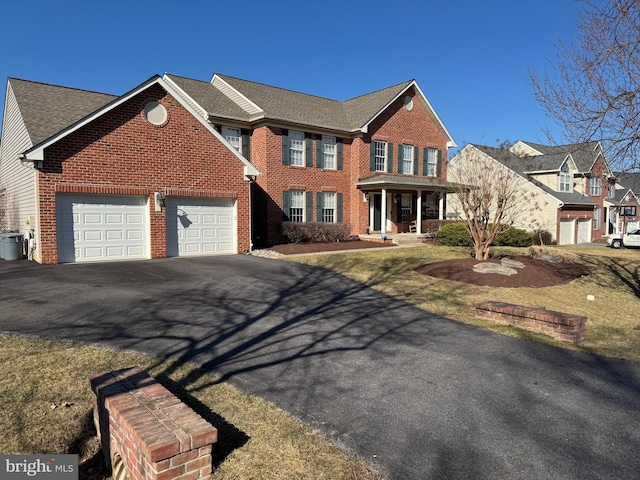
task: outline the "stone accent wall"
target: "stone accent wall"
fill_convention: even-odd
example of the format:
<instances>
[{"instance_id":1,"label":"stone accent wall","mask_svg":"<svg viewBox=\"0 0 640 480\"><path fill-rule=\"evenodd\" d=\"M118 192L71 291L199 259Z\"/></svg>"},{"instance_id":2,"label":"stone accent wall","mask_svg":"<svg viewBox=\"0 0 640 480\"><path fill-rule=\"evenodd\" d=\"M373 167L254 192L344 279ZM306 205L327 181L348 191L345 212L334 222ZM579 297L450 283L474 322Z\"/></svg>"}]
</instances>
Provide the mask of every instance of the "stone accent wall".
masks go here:
<instances>
[{"instance_id":1,"label":"stone accent wall","mask_svg":"<svg viewBox=\"0 0 640 480\"><path fill-rule=\"evenodd\" d=\"M548 335L558 340L568 341L578 345L583 345L587 317L569 314L548 310L541 306L529 307L499 302L487 301L474 304L476 316L503 324L508 324L531 331Z\"/></svg>"},{"instance_id":2,"label":"stone accent wall","mask_svg":"<svg viewBox=\"0 0 640 480\"><path fill-rule=\"evenodd\" d=\"M210 424L149 375L137 367L102 374L90 378L90 385L96 396L94 419L107 463L117 470L123 466L128 480L162 480L187 479L191 480L210 479L212 472L212 445L217 442L217 430Z\"/></svg>"}]
</instances>

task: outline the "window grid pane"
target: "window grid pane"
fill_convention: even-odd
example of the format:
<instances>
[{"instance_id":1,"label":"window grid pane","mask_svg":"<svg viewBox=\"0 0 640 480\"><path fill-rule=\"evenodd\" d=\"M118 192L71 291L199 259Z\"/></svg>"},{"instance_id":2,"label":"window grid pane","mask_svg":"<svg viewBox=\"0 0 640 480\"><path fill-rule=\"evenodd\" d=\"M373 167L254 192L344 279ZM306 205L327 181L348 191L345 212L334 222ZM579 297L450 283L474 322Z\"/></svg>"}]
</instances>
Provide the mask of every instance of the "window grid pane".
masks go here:
<instances>
[{"instance_id":1,"label":"window grid pane","mask_svg":"<svg viewBox=\"0 0 640 480\"><path fill-rule=\"evenodd\" d=\"M304 191L291 191L291 205L290 209L289 218L291 222L304 222Z\"/></svg>"},{"instance_id":2,"label":"window grid pane","mask_svg":"<svg viewBox=\"0 0 640 480\"><path fill-rule=\"evenodd\" d=\"M241 147L241 133L239 129L226 127L222 126L222 136L235 148L240 151Z\"/></svg>"},{"instance_id":3,"label":"window grid pane","mask_svg":"<svg viewBox=\"0 0 640 480\"><path fill-rule=\"evenodd\" d=\"M436 149L431 148L427 148L427 170L426 175L429 176L435 176L436 174Z\"/></svg>"},{"instance_id":4,"label":"window grid pane","mask_svg":"<svg viewBox=\"0 0 640 480\"><path fill-rule=\"evenodd\" d=\"M324 157L323 162L324 168L329 169L335 169L336 167L335 157L336 149L336 141L335 137L324 137L323 142L323 155Z\"/></svg>"},{"instance_id":5,"label":"window grid pane","mask_svg":"<svg viewBox=\"0 0 640 480\"><path fill-rule=\"evenodd\" d=\"M602 181L601 177L595 177L590 179L590 195L593 196L600 196L602 193Z\"/></svg>"},{"instance_id":6,"label":"window grid pane","mask_svg":"<svg viewBox=\"0 0 640 480\"><path fill-rule=\"evenodd\" d=\"M598 231L601 227L601 209L597 208L596 208L594 212L594 218L593 229Z\"/></svg>"},{"instance_id":7,"label":"window grid pane","mask_svg":"<svg viewBox=\"0 0 640 480\"><path fill-rule=\"evenodd\" d=\"M413 146L407 145L403 145L403 151L402 174L413 174Z\"/></svg>"},{"instance_id":8,"label":"window grid pane","mask_svg":"<svg viewBox=\"0 0 640 480\"><path fill-rule=\"evenodd\" d=\"M296 132L292 131L289 132L290 150L290 155L291 165L300 166L304 166L304 136L302 132Z\"/></svg>"},{"instance_id":9,"label":"window grid pane","mask_svg":"<svg viewBox=\"0 0 640 480\"><path fill-rule=\"evenodd\" d=\"M382 141L375 141L375 171L386 171L386 161L387 143Z\"/></svg>"},{"instance_id":10,"label":"window grid pane","mask_svg":"<svg viewBox=\"0 0 640 480\"><path fill-rule=\"evenodd\" d=\"M335 220L335 193L331 192L323 193L322 216L321 222L333 223Z\"/></svg>"}]
</instances>

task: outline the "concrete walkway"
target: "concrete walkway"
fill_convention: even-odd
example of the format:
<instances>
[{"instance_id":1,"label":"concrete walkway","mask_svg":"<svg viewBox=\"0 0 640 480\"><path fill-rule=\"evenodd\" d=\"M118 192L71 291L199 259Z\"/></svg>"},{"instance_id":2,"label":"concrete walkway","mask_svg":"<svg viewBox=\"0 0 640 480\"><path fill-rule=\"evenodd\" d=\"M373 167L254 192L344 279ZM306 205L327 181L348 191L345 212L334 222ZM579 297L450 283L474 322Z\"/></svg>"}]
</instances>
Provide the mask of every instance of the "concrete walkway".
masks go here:
<instances>
[{"instance_id":1,"label":"concrete walkway","mask_svg":"<svg viewBox=\"0 0 640 480\"><path fill-rule=\"evenodd\" d=\"M323 269L252 256L234 256L78 265L41 266L24 261L0 262L0 330L4 331L91 342L199 363L208 372L234 383L244 390L267 398L326 435L332 441L368 461L394 479L640 479L640 365L575 352L490 333L422 311ZM455 303L455 290L447 298Z\"/></svg>"}]
</instances>

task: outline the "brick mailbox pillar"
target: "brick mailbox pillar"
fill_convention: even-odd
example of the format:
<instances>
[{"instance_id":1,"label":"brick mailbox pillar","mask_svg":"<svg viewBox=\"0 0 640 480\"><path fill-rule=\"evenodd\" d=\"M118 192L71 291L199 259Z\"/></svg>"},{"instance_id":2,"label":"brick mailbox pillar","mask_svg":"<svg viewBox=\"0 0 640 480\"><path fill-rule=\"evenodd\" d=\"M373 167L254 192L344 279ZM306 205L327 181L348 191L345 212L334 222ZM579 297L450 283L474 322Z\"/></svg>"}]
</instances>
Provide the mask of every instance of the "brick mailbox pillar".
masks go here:
<instances>
[{"instance_id":1,"label":"brick mailbox pillar","mask_svg":"<svg viewBox=\"0 0 640 480\"><path fill-rule=\"evenodd\" d=\"M210 479L212 472L212 446L217 440L217 430L210 424L149 375L137 367L102 374L89 378L91 387L96 395L94 418L105 456L114 473L114 480L185 480Z\"/></svg>"}]
</instances>

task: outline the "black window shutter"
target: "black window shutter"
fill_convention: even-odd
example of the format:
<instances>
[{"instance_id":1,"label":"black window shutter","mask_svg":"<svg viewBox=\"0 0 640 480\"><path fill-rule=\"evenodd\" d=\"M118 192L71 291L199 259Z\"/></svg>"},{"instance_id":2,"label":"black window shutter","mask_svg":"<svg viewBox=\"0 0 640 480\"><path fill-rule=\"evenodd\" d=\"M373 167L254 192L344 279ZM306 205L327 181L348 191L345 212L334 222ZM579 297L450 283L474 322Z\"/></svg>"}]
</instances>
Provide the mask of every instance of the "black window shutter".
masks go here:
<instances>
[{"instance_id":1,"label":"black window shutter","mask_svg":"<svg viewBox=\"0 0 640 480\"><path fill-rule=\"evenodd\" d=\"M405 145L401 144L398 147L398 165L397 170L399 174L403 173L402 166L404 158L404 146Z\"/></svg>"},{"instance_id":2,"label":"black window shutter","mask_svg":"<svg viewBox=\"0 0 640 480\"><path fill-rule=\"evenodd\" d=\"M439 177L442 175L442 150L438 150L437 153L437 159L436 172L436 176Z\"/></svg>"},{"instance_id":3,"label":"black window shutter","mask_svg":"<svg viewBox=\"0 0 640 480\"><path fill-rule=\"evenodd\" d=\"M309 222L313 221L312 217L313 211L313 196L312 192L308 191L307 193L306 191L306 216L305 221Z\"/></svg>"},{"instance_id":4,"label":"black window shutter","mask_svg":"<svg viewBox=\"0 0 640 480\"><path fill-rule=\"evenodd\" d=\"M370 171L375 171L375 141L371 139L370 148Z\"/></svg>"},{"instance_id":5,"label":"black window shutter","mask_svg":"<svg viewBox=\"0 0 640 480\"><path fill-rule=\"evenodd\" d=\"M323 146L322 135L316 135L316 167L319 168L324 168L324 163Z\"/></svg>"},{"instance_id":6,"label":"black window shutter","mask_svg":"<svg viewBox=\"0 0 640 480\"><path fill-rule=\"evenodd\" d=\"M289 217L291 204L291 194L289 191L285 190L284 192L283 190L283 220L286 221L290 221Z\"/></svg>"},{"instance_id":7,"label":"black window shutter","mask_svg":"<svg viewBox=\"0 0 640 480\"><path fill-rule=\"evenodd\" d=\"M312 167L313 165L312 148L312 137L310 133L306 133L304 134L305 138L305 153L306 167Z\"/></svg>"},{"instance_id":8,"label":"black window shutter","mask_svg":"<svg viewBox=\"0 0 640 480\"><path fill-rule=\"evenodd\" d=\"M244 157L249 160L250 158L250 139L249 130L242 129L241 132L242 137L241 142L242 142L241 147L241 152Z\"/></svg>"},{"instance_id":9,"label":"black window shutter","mask_svg":"<svg viewBox=\"0 0 640 480\"><path fill-rule=\"evenodd\" d=\"M413 147L413 157L414 155L413 162L413 173L414 175L418 175L419 169L418 165L419 159L419 150L417 147Z\"/></svg>"},{"instance_id":10,"label":"black window shutter","mask_svg":"<svg viewBox=\"0 0 640 480\"><path fill-rule=\"evenodd\" d=\"M343 170L343 145L342 138L336 138L337 162L337 170Z\"/></svg>"},{"instance_id":11,"label":"black window shutter","mask_svg":"<svg viewBox=\"0 0 640 480\"><path fill-rule=\"evenodd\" d=\"M318 222L322 221L323 198L323 194L321 192L317 192L316 195L316 221Z\"/></svg>"},{"instance_id":12,"label":"black window shutter","mask_svg":"<svg viewBox=\"0 0 640 480\"><path fill-rule=\"evenodd\" d=\"M423 176L427 176L428 168L428 150L429 149L425 148L423 150L423 159L422 166L423 164L422 174Z\"/></svg>"},{"instance_id":13,"label":"black window shutter","mask_svg":"<svg viewBox=\"0 0 640 480\"><path fill-rule=\"evenodd\" d=\"M387 171L388 173L392 173L393 161L393 144L388 142L387 147Z\"/></svg>"},{"instance_id":14,"label":"black window shutter","mask_svg":"<svg viewBox=\"0 0 640 480\"><path fill-rule=\"evenodd\" d=\"M336 196L336 208L337 222L342 223L343 221L343 194L341 193L337 193Z\"/></svg>"},{"instance_id":15,"label":"black window shutter","mask_svg":"<svg viewBox=\"0 0 640 480\"><path fill-rule=\"evenodd\" d=\"M290 165L290 154L289 149L288 130L284 129L282 129L282 164L285 165Z\"/></svg>"}]
</instances>

